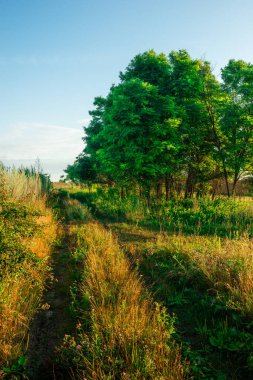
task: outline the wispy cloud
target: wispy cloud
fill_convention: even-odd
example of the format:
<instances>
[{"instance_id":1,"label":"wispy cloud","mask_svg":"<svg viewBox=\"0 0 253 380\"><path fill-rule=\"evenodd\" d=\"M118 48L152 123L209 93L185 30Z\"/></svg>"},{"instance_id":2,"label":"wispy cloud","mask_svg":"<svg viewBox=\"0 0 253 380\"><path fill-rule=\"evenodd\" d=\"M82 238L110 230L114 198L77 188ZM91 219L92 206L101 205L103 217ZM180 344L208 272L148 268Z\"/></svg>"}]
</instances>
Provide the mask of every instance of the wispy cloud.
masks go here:
<instances>
[{"instance_id":1,"label":"wispy cloud","mask_svg":"<svg viewBox=\"0 0 253 380\"><path fill-rule=\"evenodd\" d=\"M38 157L41 161L43 166L48 172L52 172L55 177L61 175L63 170L68 163L72 163L77 155L82 151L84 147L82 139L83 135L83 131L81 127L76 128L72 127L65 127L57 125L53 125L37 123L18 123L1 134L0 149L0 160L7 164L13 164L18 165L28 162L33 163Z\"/></svg>"}]
</instances>

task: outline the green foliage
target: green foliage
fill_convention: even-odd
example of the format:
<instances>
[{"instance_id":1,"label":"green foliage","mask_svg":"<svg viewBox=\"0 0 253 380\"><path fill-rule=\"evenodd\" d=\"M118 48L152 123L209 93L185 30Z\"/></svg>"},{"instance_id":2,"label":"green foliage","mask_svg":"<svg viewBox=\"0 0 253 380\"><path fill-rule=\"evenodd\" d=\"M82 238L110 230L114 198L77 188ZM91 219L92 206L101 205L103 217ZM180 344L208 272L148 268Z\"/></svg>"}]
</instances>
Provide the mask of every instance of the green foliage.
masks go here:
<instances>
[{"instance_id":1,"label":"green foliage","mask_svg":"<svg viewBox=\"0 0 253 380\"><path fill-rule=\"evenodd\" d=\"M118 189L110 189L107 191L99 190L91 194L83 193L79 192L71 195L90 207L93 213L98 217L110 220L119 221L126 221L156 229L187 234L214 235L236 238L240 236L246 236L251 237L253 234L252 222L253 216L253 208L252 201L241 201L233 199L220 198L213 201L208 198L173 200L158 202L153 202L149 208L144 200L133 194L121 199L120 194Z\"/></svg>"},{"instance_id":2,"label":"green foliage","mask_svg":"<svg viewBox=\"0 0 253 380\"><path fill-rule=\"evenodd\" d=\"M148 251L140 258L139 269L147 282L160 300L167 306L170 311L175 313L177 317L176 325L179 331L178 339L183 342L184 353L191 363L191 371L195 379L230 379L240 366L241 369L240 379L248 378L251 368L249 362L253 344L253 334L251 325L237 313L227 307L225 302L216 297L216 294L211 292L210 283L202 272L198 270L190 260L179 252L171 252L165 248L162 250L158 248L151 256Z\"/></svg>"},{"instance_id":3,"label":"green foliage","mask_svg":"<svg viewBox=\"0 0 253 380\"><path fill-rule=\"evenodd\" d=\"M137 78L144 82L149 83L153 85L158 87L161 93L166 94L168 91L167 87L169 82L172 69L169 61L165 54L156 54L154 50L151 50L142 54L138 54L130 63L123 74L121 71L120 76L121 81L125 82Z\"/></svg>"},{"instance_id":4,"label":"green foliage","mask_svg":"<svg viewBox=\"0 0 253 380\"><path fill-rule=\"evenodd\" d=\"M96 179L96 175L91 158L90 157L83 154L82 154L77 157L73 165L68 165L65 171L66 175L66 176L65 180L70 180L75 183L87 183L90 187L92 183Z\"/></svg>"},{"instance_id":5,"label":"green foliage","mask_svg":"<svg viewBox=\"0 0 253 380\"><path fill-rule=\"evenodd\" d=\"M252 149L253 130L252 109L253 75L252 65L244 62L231 60L222 71L223 84L219 82L212 73L211 66L207 61L192 59L186 50L173 51L167 56L150 50L134 57L124 72L120 72L120 84L112 86L106 98L96 97L94 103L95 109L90 112L92 119L85 131L84 141L86 145L82 154L66 169L67 179L84 183L99 182L132 186L138 184L149 201L151 187L157 187L157 198L161 195L164 186L167 200L176 181L184 182L185 197L193 197L194 193L200 194L207 193L213 185L211 181L223 177L225 182L227 195L234 193L238 181L243 174L251 171L253 153Z\"/></svg>"},{"instance_id":6,"label":"green foliage","mask_svg":"<svg viewBox=\"0 0 253 380\"><path fill-rule=\"evenodd\" d=\"M177 142L175 137L178 121L175 117L175 113L173 100L160 94L158 88L146 82L141 81L138 79L132 79L112 88L107 100L103 118L104 122L104 129L95 137L101 141L101 148L96 152L100 161L104 171L114 178L122 182L130 181L135 179L145 185L164 174L172 171L173 163L172 152L174 155L177 148Z\"/></svg>"},{"instance_id":7,"label":"green foliage","mask_svg":"<svg viewBox=\"0 0 253 380\"><path fill-rule=\"evenodd\" d=\"M4 201L0 201L0 278L5 272L17 271L20 265L24 260L28 259L33 261L35 259L34 255L27 250L23 243L23 239L30 237L39 232L39 228L34 221L35 216L39 216L39 213L35 211L30 207L23 204L9 201Z\"/></svg>"},{"instance_id":8,"label":"green foliage","mask_svg":"<svg viewBox=\"0 0 253 380\"><path fill-rule=\"evenodd\" d=\"M162 229L189 234L228 236L228 237L235 238L239 235L253 236L252 223L253 212L251 204L247 205L235 200L223 199L217 199L213 201L207 198L201 198L192 203L192 207L189 207L189 203L185 206L185 202L177 201L170 201L166 204L154 208L153 214L147 219L147 224L155 226L159 224Z\"/></svg>"},{"instance_id":9,"label":"green foliage","mask_svg":"<svg viewBox=\"0 0 253 380\"><path fill-rule=\"evenodd\" d=\"M224 136L224 153L226 158L226 162L233 175L233 186L232 190L234 191L237 182L241 175L247 171L251 170L253 154L253 107L252 103L253 89L253 65L240 60L230 60L226 67L222 69L223 88L227 96L227 101L224 106L224 110L221 122L221 130Z\"/></svg>"},{"instance_id":10,"label":"green foliage","mask_svg":"<svg viewBox=\"0 0 253 380\"><path fill-rule=\"evenodd\" d=\"M20 380L29 378L32 374L31 373L27 367L27 363L28 359L25 355L23 355L14 363L9 367L5 367L4 366L3 371L5 374L5 378L7 379Z\"/></svg>"},{"instance_id":11,"label":"green foliage","mask_svg":"<svg viewBox=\"0 0 253 380\"><path fill-rule=\"evenodd\" d=\"M90 214L88 208L83 205L79 202L72 199L65 200L64 205L65 212L64 210L65 217L67 221L82 221L84 222L89 220L90 218Z\"/></svg>"}]
</instances>

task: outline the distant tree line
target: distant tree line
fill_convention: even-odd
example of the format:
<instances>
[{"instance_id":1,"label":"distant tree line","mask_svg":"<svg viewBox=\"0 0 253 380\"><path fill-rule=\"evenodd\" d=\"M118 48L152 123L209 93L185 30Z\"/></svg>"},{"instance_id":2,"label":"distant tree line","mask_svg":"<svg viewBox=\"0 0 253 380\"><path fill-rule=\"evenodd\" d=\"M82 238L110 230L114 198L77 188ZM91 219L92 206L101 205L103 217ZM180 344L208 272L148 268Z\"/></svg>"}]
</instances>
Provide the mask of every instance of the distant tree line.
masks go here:
<instances>
[{"instance_id":1,"label":"distant tree line","mask_svg":"<svg viewBox=\"0 0 253 380\"><path fill-rule=\"evenodd\" d=\"M106 98L96 97L94 103L95 109L90 112L91 122L85 129L85 148L73 164L66 168L66 178L78 182L103 182L120 185L123 189L135 186L148 197L154 188L158 198L164 193L167 200L173 192L184 190L185 197L192 197L194 193L202 194L215 188L215 181L223 179L228 197L235 192L237 183L243 175L252 173L253 153L253 65L240 60L231 60L221 71L221 81L217 81L208 61L192 59L186 50L173 51L167 56L151 50L135 56L124 72L120 72L120 83L112 86Z\"/></svg>"}]
</instances>

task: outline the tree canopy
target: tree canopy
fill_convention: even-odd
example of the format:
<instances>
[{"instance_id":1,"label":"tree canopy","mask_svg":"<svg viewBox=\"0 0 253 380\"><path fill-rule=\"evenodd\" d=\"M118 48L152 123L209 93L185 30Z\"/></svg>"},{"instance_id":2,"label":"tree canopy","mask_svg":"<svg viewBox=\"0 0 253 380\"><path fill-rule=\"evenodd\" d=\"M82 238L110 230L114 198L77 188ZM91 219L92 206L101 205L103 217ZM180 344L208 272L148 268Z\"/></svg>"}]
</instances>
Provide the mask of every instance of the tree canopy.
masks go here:
<instances>
[{"instance_id":1,"label":"tree canopy","mask_svg":"<svg viewBox=\"0 0 253 380\"><path fill-rule=\"evenodd\" d=\"M235 191L237 182L244 173L252 171L253 143L253 65L240 60L230 60L222 70L222 82L218 81L212 72L210 62L192 59L186 50L173 51L167 56L151 50L135 56L124 72L120 72L120 80L117 85L113 85L105 98L97 97L94 102L94 110L90 112L91 122L85 129L85 147L83 153L66 169L67 177L74 181L98 181L99 176L121 185L136 184L140 186L149 194L151 187L156 187L158 193L164 186L167 199L177 182L184 183L185 196L190 197L196 191L200 193L211 187L213 179L224 178L228 195Z\"/></svg>"}]
</instances>

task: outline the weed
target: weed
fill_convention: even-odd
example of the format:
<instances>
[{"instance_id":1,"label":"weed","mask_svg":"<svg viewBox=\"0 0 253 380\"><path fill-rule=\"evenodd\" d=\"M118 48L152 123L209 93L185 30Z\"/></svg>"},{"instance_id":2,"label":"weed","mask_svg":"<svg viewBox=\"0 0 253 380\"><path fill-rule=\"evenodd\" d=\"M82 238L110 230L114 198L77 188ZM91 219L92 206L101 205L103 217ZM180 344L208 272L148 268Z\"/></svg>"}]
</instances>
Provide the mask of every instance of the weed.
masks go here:
<instances>
[{"instance_id":1,"label":"weed","mask_svg":"<svg viewBox=\"0 0 253 380\"><path fill-rule=\"evenodd\" d=\"M87 313L80 315L81 324L79 325L76 338L67 335L62 350L62 357L67 358L79 369L78 373L80 378L84 376L89 379L125 379L129 378L140 379L163 379L180 379L185 378L185 369L181 362L180 350L173 342L172 336L174 332L174 317L169 317L165 308L161 308L158 304L154 305L151 299L143 290L142 284L135 272L132 271L126 259L111 234L96 224L89 224L77 230L77 241L79 252L82 251L85 268L85 279L81 285L81 293L85 301L85 306L90 308L90 332L84 329L87 324Z\"/></svg>"}]
</instances>

